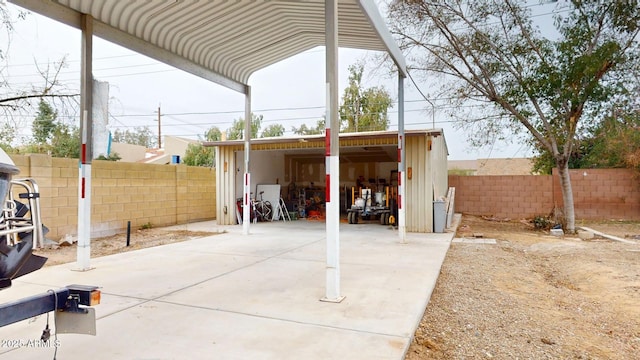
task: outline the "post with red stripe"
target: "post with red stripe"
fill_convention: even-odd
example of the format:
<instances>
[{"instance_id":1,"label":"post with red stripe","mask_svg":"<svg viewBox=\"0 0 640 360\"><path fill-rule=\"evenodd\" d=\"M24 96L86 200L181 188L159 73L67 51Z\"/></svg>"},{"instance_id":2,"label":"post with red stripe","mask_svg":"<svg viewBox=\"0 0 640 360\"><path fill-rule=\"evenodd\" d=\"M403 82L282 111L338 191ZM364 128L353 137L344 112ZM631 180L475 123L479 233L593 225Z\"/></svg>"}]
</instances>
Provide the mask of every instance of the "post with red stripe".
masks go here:
<instances>
[{"instance_id":1,"label":"post with red stripe","mask_svg":"<svg viewBox=\"0 0 640 360\"><path fill-rule=\"evenodd\" d=\"M339 207L339 139L338 92L337 88L338 84L338 0L325 0L326 78L326 110L327 118L326 122L325 147L326 192L325 196L326 208L326 292L321 301L340 303L344 298L340 292L340 270Z\"/></svg>"},{"instance_id":2,"label":"post with red stripe","mask_svg":"<svg viewBox=\"0 0 640 360\"><path fill-rule=\"evenodd\" d=\"M77 260L75 270L84 271L90 270L91 204L91 178L92 146L93 94L92 56L93 20L90 14L81 14L81 64L80 99L81 117L80 122L81 144L81 152L79 162L78 207L78 227Z\"/></svg>"},{"instance_id":3,"label":"post with red stripe","mask_svg":"<svg viewBox=\"0 0 640 360\"><path fill-rule=\"evenodd\" d=\"M83 112L82 124L81 143L81 151L79 165L79 183L78 222L77 262L76 270L81 271L86 271L91 269L90 264L90 246L91 202L91 162L89 161L87 148L88 136L87 137L88 110Z\"/></svg>"},{"instance_id":4,"label":"post with red stripe","mask_svg":"<svg viewBox=\"0 0 640 360\"><path fill-rule=\"evenodd\" d=\"M401 73L399 73L398 78L398 160L398 197L397 201L398 205L398 233L401 243L406 243L406 204L407 197L405 196L406 180L406 140L404 122L404 79Z\"/></svg>"},{"instance_id":5,"label":"post with red stripe","mask_svg":"<svg viewBox=\"0 0 640 360\"><path fill-rule=\"evenodd\" d=\"M251 124L251 86L245 86L245 115L244 140L244 173L243 196L243 200L242 229L243 235L249 235L250 230L251 208L250 188L251 190L250 172Z\"/></svg>"}]
</instances>

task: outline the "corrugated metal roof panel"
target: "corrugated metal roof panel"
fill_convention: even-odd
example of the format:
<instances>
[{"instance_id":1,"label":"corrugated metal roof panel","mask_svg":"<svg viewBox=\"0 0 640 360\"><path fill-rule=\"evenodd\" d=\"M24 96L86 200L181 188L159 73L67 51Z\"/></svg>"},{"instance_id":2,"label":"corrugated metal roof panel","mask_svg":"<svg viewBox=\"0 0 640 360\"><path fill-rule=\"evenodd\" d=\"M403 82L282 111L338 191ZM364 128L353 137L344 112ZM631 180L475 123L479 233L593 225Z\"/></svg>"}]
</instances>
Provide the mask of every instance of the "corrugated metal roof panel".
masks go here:
<instances>
[{"instance_id":1,"label":"corrugated metal roof panel","mask_svg":"<svg viewBox=\"0 0 640 360\"><path fill-rule=\"evenodd\" d=\"M324 0L293 1L289 0L225 1L171 0L141 1L131 0L10 0L19 5L79 28L80 13L92 15L96 22L94 29L96 35L243 93L250 77L255 71L317 46L324 46L325 36ZM338 0L339 46L389 52L403 74L406 68L402 54L390 35L373 1L369 0Z\"/></svg>"}]
</instances>

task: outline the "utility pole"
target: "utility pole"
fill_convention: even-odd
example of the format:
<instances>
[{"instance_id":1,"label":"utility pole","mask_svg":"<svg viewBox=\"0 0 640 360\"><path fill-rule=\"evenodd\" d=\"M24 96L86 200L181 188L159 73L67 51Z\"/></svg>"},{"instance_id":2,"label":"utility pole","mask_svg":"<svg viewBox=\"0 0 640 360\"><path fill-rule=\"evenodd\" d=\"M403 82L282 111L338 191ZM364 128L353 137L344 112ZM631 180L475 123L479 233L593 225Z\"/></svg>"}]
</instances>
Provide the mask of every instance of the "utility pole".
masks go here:
<instances>
[{"instance_id":1,"label":"utility pole","mask_svg":"<svg viewBox=\"0 0 640 360\"><path fill-rule=\"evenodd\" d=\"M157 121L158 123L158 149L160 149L162 148L161 133L161 107L159 102L157 113L158 115Z\"/></svg>"}]
</instances>

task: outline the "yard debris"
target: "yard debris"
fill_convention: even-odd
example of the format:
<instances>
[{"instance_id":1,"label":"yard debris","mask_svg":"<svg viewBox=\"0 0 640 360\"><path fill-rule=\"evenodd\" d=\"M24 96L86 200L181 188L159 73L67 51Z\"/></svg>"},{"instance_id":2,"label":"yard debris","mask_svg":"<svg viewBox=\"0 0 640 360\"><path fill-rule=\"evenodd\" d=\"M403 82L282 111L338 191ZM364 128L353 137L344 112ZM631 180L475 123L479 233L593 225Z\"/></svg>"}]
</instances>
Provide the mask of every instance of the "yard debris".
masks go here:
<instances>
[{"instance_id":1,"label":"yard debris","mask_svg":"<svg viewBox=\"0 0 640 360\"><path fill-rule=\"evenodd\" d=\"M519 222L528 227L534 230L535 226L530 220L524 219L520 219Z\"/></svg>"},{"instance_id":2,"label":"yard debris","mask_svg":"<svg viewBox=\"0 0 640 360\"><path fill-rule=\"evenodd\" d=\"M556 343L552 340L545 338L541 338L541 342L548 345L555 345Z\"/></svg>"},{"instance_id":3,"label":"yard debris","mask_svg":"<svg viewBox=\"0 0 640 360\"><path fill-rule=\"evenodd\" d=\"M70 234L66 234L60 239L58 245L61 246L70 246L76 243L78 240L77 236L74 236Z\"/></svg>"},{"instance_id":4,"label":"yard debris","mask_svg":"<svg viewBox=\"0 0 640 360\"><path fill-rule=\"evenodd\" d=\"M489 221L498 222L509 222L512 220L509 218L500 218L496 217L482 216L482 219Z\"/></svg>"},{"instance_id":5,"label":"yard debris","mask_svg":"<svg viewBox=\"0 0 640 360\"><path fill-rule=\"evenodd\" d=\"M594 230L590 228L586 227L582 226L584 227L579 227L579 229L586 231L592 232L593 234L607 239L625 243L630 244L638 244L638 242L624 239L616 236L610 235Z\"/></svg>"}]
</instances>

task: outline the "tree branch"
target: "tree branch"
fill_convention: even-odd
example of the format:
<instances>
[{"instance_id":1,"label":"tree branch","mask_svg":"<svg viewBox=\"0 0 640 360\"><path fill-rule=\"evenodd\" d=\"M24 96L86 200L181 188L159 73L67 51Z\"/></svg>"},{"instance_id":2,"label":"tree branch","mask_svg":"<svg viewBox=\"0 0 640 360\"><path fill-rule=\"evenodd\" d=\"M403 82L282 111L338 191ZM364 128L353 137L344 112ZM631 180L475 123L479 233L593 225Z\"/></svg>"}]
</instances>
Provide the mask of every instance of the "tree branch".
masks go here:
<instances>
[{"instance_id":1,"label":"tree branch","mask_svg":"<svg viewBox=\"0 0 640 360\"><path fill-rule=\"evenodd\" d=\"M3 105L4 103L13 102L35 98L68 98L80 96L80 94L48 94L44 93L46 94L41 94L23 95L12 97L0 99L0 106L10 106L8 105Z\"/></svg>"}]
</instances>

